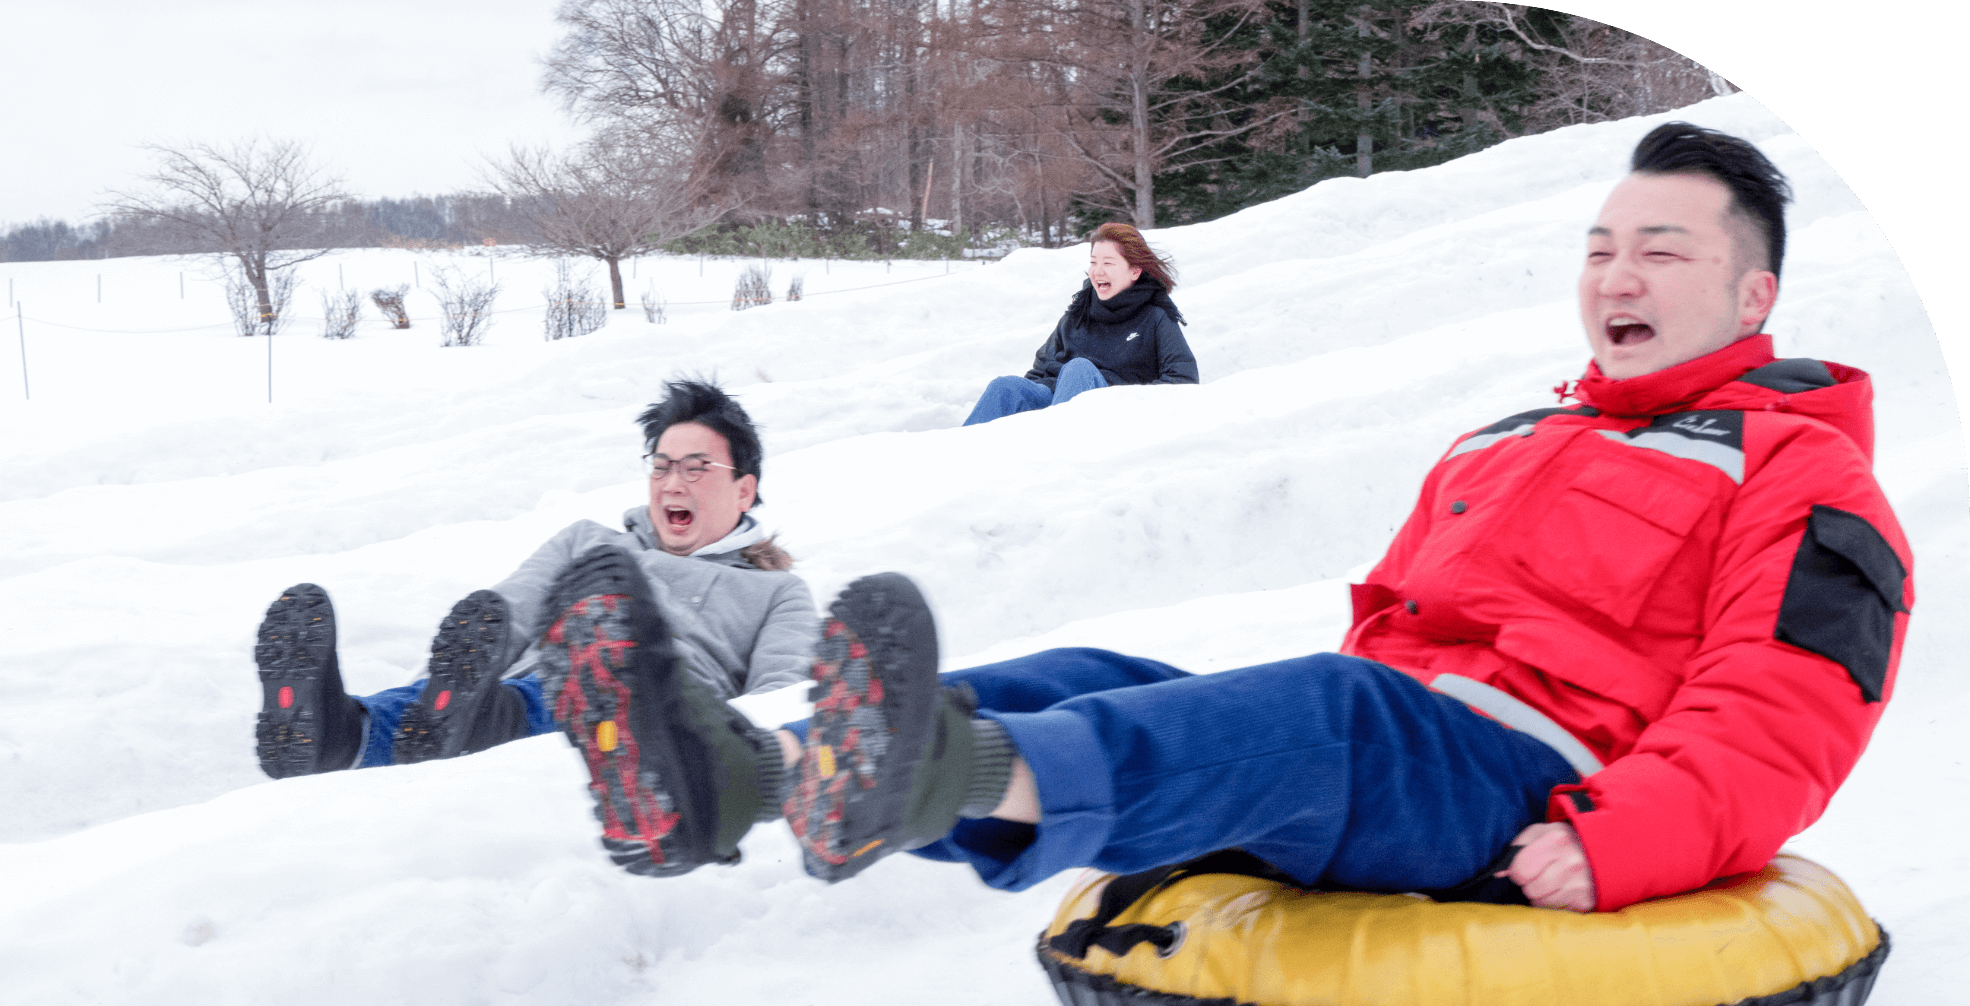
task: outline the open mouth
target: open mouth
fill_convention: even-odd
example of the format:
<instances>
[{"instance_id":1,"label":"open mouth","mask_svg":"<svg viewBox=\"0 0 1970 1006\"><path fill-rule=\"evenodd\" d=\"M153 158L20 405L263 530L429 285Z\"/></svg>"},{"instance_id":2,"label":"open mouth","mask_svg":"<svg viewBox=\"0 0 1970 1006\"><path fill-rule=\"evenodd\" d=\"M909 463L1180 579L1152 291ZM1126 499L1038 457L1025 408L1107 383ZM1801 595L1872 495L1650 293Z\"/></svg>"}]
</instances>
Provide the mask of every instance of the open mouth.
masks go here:
<instances>
[{"instance_id":1,"label":"open mouth","mask_svg":"<svg viewBox=\"0 0 1970 1006\"><path fill-rule=\"evenodd\" d=\"M691 511L682 508L666 506L663 511L665 522L669 529L676 530L684 530L689 528L693 522L694 516Z\"/></svg>"},{"instance_id":2,"label":"open mouth","mask_svg":"<svg viewBox=\"0 0 1970 1006\"><path fill-rule=\"evenodd\" d=\"M1616 346L1629 346L1638 345L1651 339L1655 333L1652 326L1630 318L1616 318L1608 321L1605 327L1605 332L1609 342Z\"/></svg>"}]
</instances>

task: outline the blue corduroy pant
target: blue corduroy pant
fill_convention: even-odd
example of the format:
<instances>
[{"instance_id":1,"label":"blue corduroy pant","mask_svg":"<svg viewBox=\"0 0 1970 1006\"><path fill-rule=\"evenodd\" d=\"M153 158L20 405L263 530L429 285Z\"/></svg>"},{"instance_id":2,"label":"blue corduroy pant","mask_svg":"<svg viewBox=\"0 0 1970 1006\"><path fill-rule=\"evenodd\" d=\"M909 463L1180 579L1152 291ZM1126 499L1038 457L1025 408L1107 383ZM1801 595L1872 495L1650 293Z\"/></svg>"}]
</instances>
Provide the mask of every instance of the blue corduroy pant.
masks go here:
<instances>
[{"instance_id":1,"label":"blue corduroy pant","mask_svg":"<svg viewBox=\"0 0 1970 1006\"><path fill-rule=\"evenodd\" d=\"M1052 389L1043 384L1022 377L1002 376L991 381L963 425L976 425L1016 413L1061 404L1086 391L1108 386L1096 365L1087 360L1076 358L1063 366Z\"/></svg>"},{"instance_id":2,"label":"blue corduroy pant","mask_svg":"<svg viewBox=\"0 0 1970 1006\"><path fill-rule=\"evenodd\" d=\"M355 698L368 712L368 728L365 742L357 768L377 767L394 764L393 743L405 709L422 694L427 680L420 680L414 683ZM513 690L524 702L529 736L556 731L556 726L542 696L541 686L535 675L528 674L500 681L501 686Z\"/></svg>"},{"instance_id":3,"label":"blue corduroy pant","mask_svg":"<svg viewBox=\"0 0 1970 1006\"><path fill-rule=\"evenodd\" d=\"M1355 657L1321 654L1206 675L1193 675L1158 662L1094 649L1058 649L944 675L948 685L964 681L978 693L981 714L1003 725L1037 781L1043 820L1036 826L991 819L963 820L943 839L913 851L928 858L967 863L992 887L1018 891L1074 866L1127 874L1238 846L1308 885L1377 892L1448 888L1474 878L1529 824L1543 820L1549 789L1579 777L1558 753L1385 666Z\"/></svg>"}]
</instances>

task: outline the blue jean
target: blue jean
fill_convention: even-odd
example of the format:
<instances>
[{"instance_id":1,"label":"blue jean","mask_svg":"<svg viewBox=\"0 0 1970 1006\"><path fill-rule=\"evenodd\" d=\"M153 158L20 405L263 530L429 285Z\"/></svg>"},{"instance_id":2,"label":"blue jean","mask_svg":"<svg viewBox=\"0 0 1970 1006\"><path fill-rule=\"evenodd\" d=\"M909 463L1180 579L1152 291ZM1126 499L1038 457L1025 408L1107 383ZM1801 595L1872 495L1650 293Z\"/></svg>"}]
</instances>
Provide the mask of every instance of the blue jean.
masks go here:
<instances>
[{"instance_id":1,"label":"blue jean","mask_svg":"<svg viewBox=\"0 0 1970 1006\"><path fill-rule=\"evenodd\" d=\"M367 736L356 768L378 767L394 764L393 741L405 709L421 695L428 679L369 695L354 697L367 711ZM540 683L533 674L501 680L500 685L515 691L524 703L529 736L552 732L557 728L543 698Z\"/></svg>"},{"instance_id":2,"label":"blue jean","mask_svg":"<svg viewBox=\"0 0 1970 1006\"><path fill-rule=\"evenodd\" d=\"M1002 376L992 380L963 425L975 425L1020 412L1034 410L1064 403L1083 392L1108 386L1098 368L1086 359L1069 360L1061 369L1053 388L1021 377Z\"/></svg>"},{"instance_id":3,"label":"blue jean","mask_svg":"<svg viewBox=\"0 0 1970 1006\"><path fill-rule=\"evenodd\" d=\"M945 838L913 851L931 859L969 863L990 886L1019 891L1073 866L1128 874L1237 846L1271 863L1310 887L1394 892L1451 887L1475 877L1526 825L1543 820L1550 788L1579 779L1566 760L1538 740L1499 724L1389 668L1360 658L1324 653L1200 677L1154 661L1093 649L1057 649L945 675L948 683L967 682L980 696L980 714L1001 723L1035 776L1042 809L1038 826L991 819L961 820Z\"/></svg>"}]
</instances>

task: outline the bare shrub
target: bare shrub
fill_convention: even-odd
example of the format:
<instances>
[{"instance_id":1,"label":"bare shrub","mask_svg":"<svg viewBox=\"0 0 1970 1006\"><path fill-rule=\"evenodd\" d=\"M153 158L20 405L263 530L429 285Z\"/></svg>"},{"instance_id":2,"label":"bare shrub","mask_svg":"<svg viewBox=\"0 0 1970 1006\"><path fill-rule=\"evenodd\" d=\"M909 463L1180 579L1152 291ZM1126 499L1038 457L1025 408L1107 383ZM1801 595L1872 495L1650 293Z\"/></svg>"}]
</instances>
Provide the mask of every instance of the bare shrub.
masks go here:
<instances>
[{"instance_id":1,"label":"bare shrub","mask_svg":"<svg viewBox=\"0 0 1970 1006\"><path fill-rule=\"evenodd\" d=\"M393 288L378 288L371 292L371 300L394 329L407 329L412 325L405 306L405 300L409 288L409 284L401 284Z\"/></svg>"},{"instance_id":2,"label":"bare shrub","mask_svg":"<svg viewBox=\"0 0 1970 1006\"><path fill-rule=\"evenodd\" d=\"M232 270L226 270L225 295L230 317L238 334L243 337L251 337L259 334L260 318L258 308L258 299L254 291L241 275Z\"/></svg>"},{"instance_id":3,"label":"bare shrub","mask_svg":"<svg viewBox=\"0 0 1970 1006\"><path fill-rule=\"evenodd\" d=\"M322 299L324 322L321 336L331 339L347 339L353 336L360 317L361 295L357 290L349 289L336 293L323 293Z\"/></svg>"},{"instance_id":4,"label":"bare shrub","mask_svg":"<svg viewBox=\"0 0 1970 1006\"><path fill-rule=\"evenodd\" d=\"M804 275L796 275L791 280L785 298L786 302L796 302L802 300L804 285Z\"/></svg>"},{"instance_id":5,"label":"bare shrub","mask_svg":"<svg viewBox=\"0 0 1970 1006\"><path fill-rule=\"evenodd\" d=\"M265 298L243 269L228 269L226 273L226 298L235 329L241 337L276 334L285 326L285 317L296 286L296 275L290 271L271 272L264 277Z\"/></svg>"},{"instance_id":6,"label":"bare shrub","mask_svg":"<svg viewBox=\"0 0 1970 1006\"><path fill-rule=\"evenodd\" d=\"M663 324L666 319L665 302L658 296L653 280L648 282L641 294L641 304L647 322L654 324Z\"/></svg>"},{"instance_id":7,"label":"bare shrub","mask_svg":"<svg viewBox=\"0 0 1970 1006\"><path fill-rule=\"evenodd\" d=\"M565 258L556 261L555 277L552 284L542 290L548 305L544 317L544 339L552 341L586 335L602 327L606 321L610 304L591 288L585 277L578 278Z\"/></svg>"},{"instance_id":8,"label":"bare shrub","mask_svg":"<svg viewBox=\"0 0 1970 1006\"><path fill-rule=\"evenodd\" d=\"M434 292L440 302L442 339L441 347L479 345L492 322L493 306L500 289L498 282L465 275L452 268L434 267L432 271Z\"/></svg>"},{"instance_id":9,"label":"bare shrub","mask_svg":"<svg viewBox=\"0 0 1970 1006\"><path fill-rule=\"evenodd\" d=\"M731 310L739 311L772 303L773 298L771 287L771 267L756 265L748 265L735 282Z\"/></svg>"}]
</instances>

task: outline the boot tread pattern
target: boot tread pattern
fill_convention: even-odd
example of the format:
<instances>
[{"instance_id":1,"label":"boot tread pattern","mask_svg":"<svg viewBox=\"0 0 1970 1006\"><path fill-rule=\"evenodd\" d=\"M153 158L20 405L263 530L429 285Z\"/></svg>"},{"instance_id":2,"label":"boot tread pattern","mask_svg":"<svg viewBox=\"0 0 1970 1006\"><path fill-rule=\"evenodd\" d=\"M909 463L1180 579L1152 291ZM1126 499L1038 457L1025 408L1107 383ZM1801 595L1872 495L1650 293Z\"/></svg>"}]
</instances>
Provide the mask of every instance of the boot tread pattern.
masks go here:
<instances>
[{"instance_id":1,"label":"boot tread pattern","mask_svg":"<svg viewBox=\"0 0 1970 1006\"><path fill-rule=\"evenodd\" d=\"M323 730L320 693L328 668L334 659L335 631L333 611L325 591L313 584L302 583L288 589L270 605L256 635L255 658L263 688L263 707L256 720L256 754L264 772L275 779L317 772Z\"/></svg>"},{"instance_id":2,"label":"boot tread pattern","mask_svg":"<svg viewBox=\"0 0 1970 1006\"><path fill-rule=\"evenodd\" d=\"M630 723L635 699L623 676L637 646L626 610L632 598L623 594L596 594L579 599L565 609L544 635L540 676L555 719L581 755L589 771L596 815L603 828L603 844L617 864L637 873L668 876L696 865L676 863L678 814L673 800L655 772L642 767L640 743Z\"/></svg>"},{"instance_id":3,"label":"boot tread pattern","mask_svg":"<svg viewBox=\"0 0 1970 1006\"><path fill-rule=\"evenodd\" d=\"M492 591L480 590L457 603L443 621L433 641L427 671L430 681L418 700L406 709L393 742L394 760L400 763L418 762L462 754L482 700L491 689L499 687L496 663L500 658L506 620L505 601Z\"/></svg>"},{"instance_id":4,"label":"boot tread pattern","mask_svg":"<svg viewBox=\"0 0 1970 1006\"><path fill-rule=\"evenodd\" d=\"M923 614L921 595L902 578L887 574L858 581L843 592L824 622L811 673L810 699L815 704L797 776L782 809L802 847L808 873L831 882L855 875L886 854L904 818L912 776L928 738L937 688L934 670L920 682L909 665L917 658L898 635L901 622Z\"/></svg>"}]
</instances>

